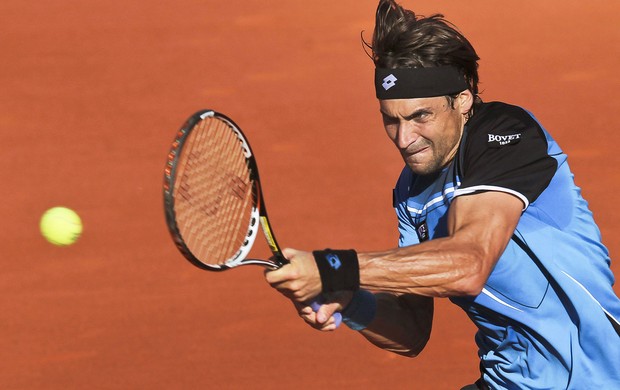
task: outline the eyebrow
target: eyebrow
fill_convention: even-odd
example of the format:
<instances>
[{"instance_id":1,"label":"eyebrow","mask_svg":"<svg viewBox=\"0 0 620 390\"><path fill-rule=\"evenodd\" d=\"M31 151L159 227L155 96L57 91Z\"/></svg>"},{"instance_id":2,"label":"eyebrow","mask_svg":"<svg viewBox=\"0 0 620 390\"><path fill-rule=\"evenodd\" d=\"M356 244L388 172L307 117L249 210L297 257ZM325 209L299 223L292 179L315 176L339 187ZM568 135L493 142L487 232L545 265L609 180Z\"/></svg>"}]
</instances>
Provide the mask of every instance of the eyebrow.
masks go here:
<instances>
[{"instance_id":1,"label":"eyebrow","mask_svg":"<svg viewBox=\"0 0 620 390\"><path fill-rule=\"evenodd\" d=\"M432 114L433 112L432 108L430 107L422 107L413 111L410 115L402 117L407 121L415 119L415 118L420 116L423 114ZM380 109L381 114L389 118L397 118L391 116Z\"/></svg>"}]
</instances>

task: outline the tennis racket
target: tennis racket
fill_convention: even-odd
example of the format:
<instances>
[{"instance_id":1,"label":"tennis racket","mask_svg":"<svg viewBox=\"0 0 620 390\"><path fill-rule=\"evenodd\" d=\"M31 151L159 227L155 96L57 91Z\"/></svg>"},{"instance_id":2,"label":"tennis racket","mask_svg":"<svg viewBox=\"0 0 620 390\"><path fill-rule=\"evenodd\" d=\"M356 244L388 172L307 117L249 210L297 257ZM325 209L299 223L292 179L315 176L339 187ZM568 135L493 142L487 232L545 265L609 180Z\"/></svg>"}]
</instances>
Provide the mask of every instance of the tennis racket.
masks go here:
<instances>
[{"instance_id":1,"label":"tennis racket","mask_svg":"<svg viewBox=\"0 0 620 390\"><path fill-rule=\"evenodd\" d=\"M174 243L187 260L199 268L210 271L222 271L245 265L257 265L276 269L288 263L282 254L270 224L264 203L256 160L247 139L238 126L227 116L212 110L201 110L190 117L179 130L172 144L165 167L163 192L166 221ZM248 256L258 234L260 224L273 256L269 259L255 259ZM321 305L321 298L309 303L316 312ZM341 321L340 312L334 315L337 327Z\"/></svg>"}]
</instances>

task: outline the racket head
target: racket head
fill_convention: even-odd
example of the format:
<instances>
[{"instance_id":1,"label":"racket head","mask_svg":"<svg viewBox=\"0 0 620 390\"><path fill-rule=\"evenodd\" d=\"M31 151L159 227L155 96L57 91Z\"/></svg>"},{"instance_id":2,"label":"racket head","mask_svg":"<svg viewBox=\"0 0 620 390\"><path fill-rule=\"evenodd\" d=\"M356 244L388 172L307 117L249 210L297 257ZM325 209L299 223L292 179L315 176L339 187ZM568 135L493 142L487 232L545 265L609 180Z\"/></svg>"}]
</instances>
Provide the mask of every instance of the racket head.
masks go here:
<instances>
[{"instance_id":1,"label":"racket head","mask_svg":"<svg viewBox=\"0 0 620 390\"><path fill-rule=\"evenodd\" d=\"M172 144L165 167L163 191L166 222L174 243L187 260L198 267L213 271L221 271L241 265L253 264L276 268L281 264L275 260L247 259L258 232L260 224L268 224L264 210L257 166L253 153L245 135L230 118L213 110L201 110L192 115L183 125L177 133Z\"/></svg>"}]
</instances>

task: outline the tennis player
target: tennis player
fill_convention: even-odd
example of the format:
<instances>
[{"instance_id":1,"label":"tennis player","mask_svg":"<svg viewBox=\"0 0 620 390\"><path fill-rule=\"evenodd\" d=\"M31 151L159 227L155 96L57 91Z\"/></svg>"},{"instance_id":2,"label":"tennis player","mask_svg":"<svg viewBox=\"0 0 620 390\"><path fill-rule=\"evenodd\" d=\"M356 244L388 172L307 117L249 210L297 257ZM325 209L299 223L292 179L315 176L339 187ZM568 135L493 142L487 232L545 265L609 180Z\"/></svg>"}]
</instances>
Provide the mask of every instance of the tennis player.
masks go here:
<instances>
[{"instance_id":1,"label":"tennis player","mask_svg":"<svg viewBox=\"0 0 620 390\"><path fill-rule=\"evenodd\" d=\"M614 281L608 254L588 206L575 184L564 152L532 114L520 107L499 102L483 102L478 95L478 56L468 40L440 15L423 18L389 0L380 0L371 47L375 68L375 88L385 129L406 163L394 190L394 205L399 223L399 248L362 254L353 250L283 251L291 263L265 275L268 283L294 301L302 318L314 327L326 331L335 329L332 314L341 310L344 322L380 348L408 356L415 356L426 346L432 326L433 298L447 297L464 310L478 329L475 339L479 351L481 378L466 389L620 389L620 301L611 287ZM317 313L302 303L323 292L329 300Z\"/></svg>"}]
</instances>

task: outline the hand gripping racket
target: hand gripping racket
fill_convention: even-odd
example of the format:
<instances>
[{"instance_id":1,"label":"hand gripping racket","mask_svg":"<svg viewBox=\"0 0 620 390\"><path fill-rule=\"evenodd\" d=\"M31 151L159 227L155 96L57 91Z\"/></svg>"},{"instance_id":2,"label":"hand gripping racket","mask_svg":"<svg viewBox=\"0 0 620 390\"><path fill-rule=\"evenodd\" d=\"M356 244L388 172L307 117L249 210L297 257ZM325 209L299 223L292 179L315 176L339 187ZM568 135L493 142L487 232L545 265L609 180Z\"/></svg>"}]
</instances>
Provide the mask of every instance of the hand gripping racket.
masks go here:
<instances>
[{"instance_id":1,"label":"hand gripping racket","mask_svg":"<svg viewBox=\"0 0 620 390\"><path fill-rule=\"evenodd\" d=\"M282 254L271 228L264 203L256 161L247 139L237 125L228 117L212 110L201 110L190 117L177 133L169 153L164 175L164 205L167 224L174 243L187 260L201 269L212 271L222 271L244 265L258 265L276 269L288 263ZM247 258L255 241L260 224L274 257L268 260ZM316 312L320 306L321 302L319 298L309 304ZM334 316L337 327L341 321L341 314L337 312Z\"/></svg>"}]
</instances>

